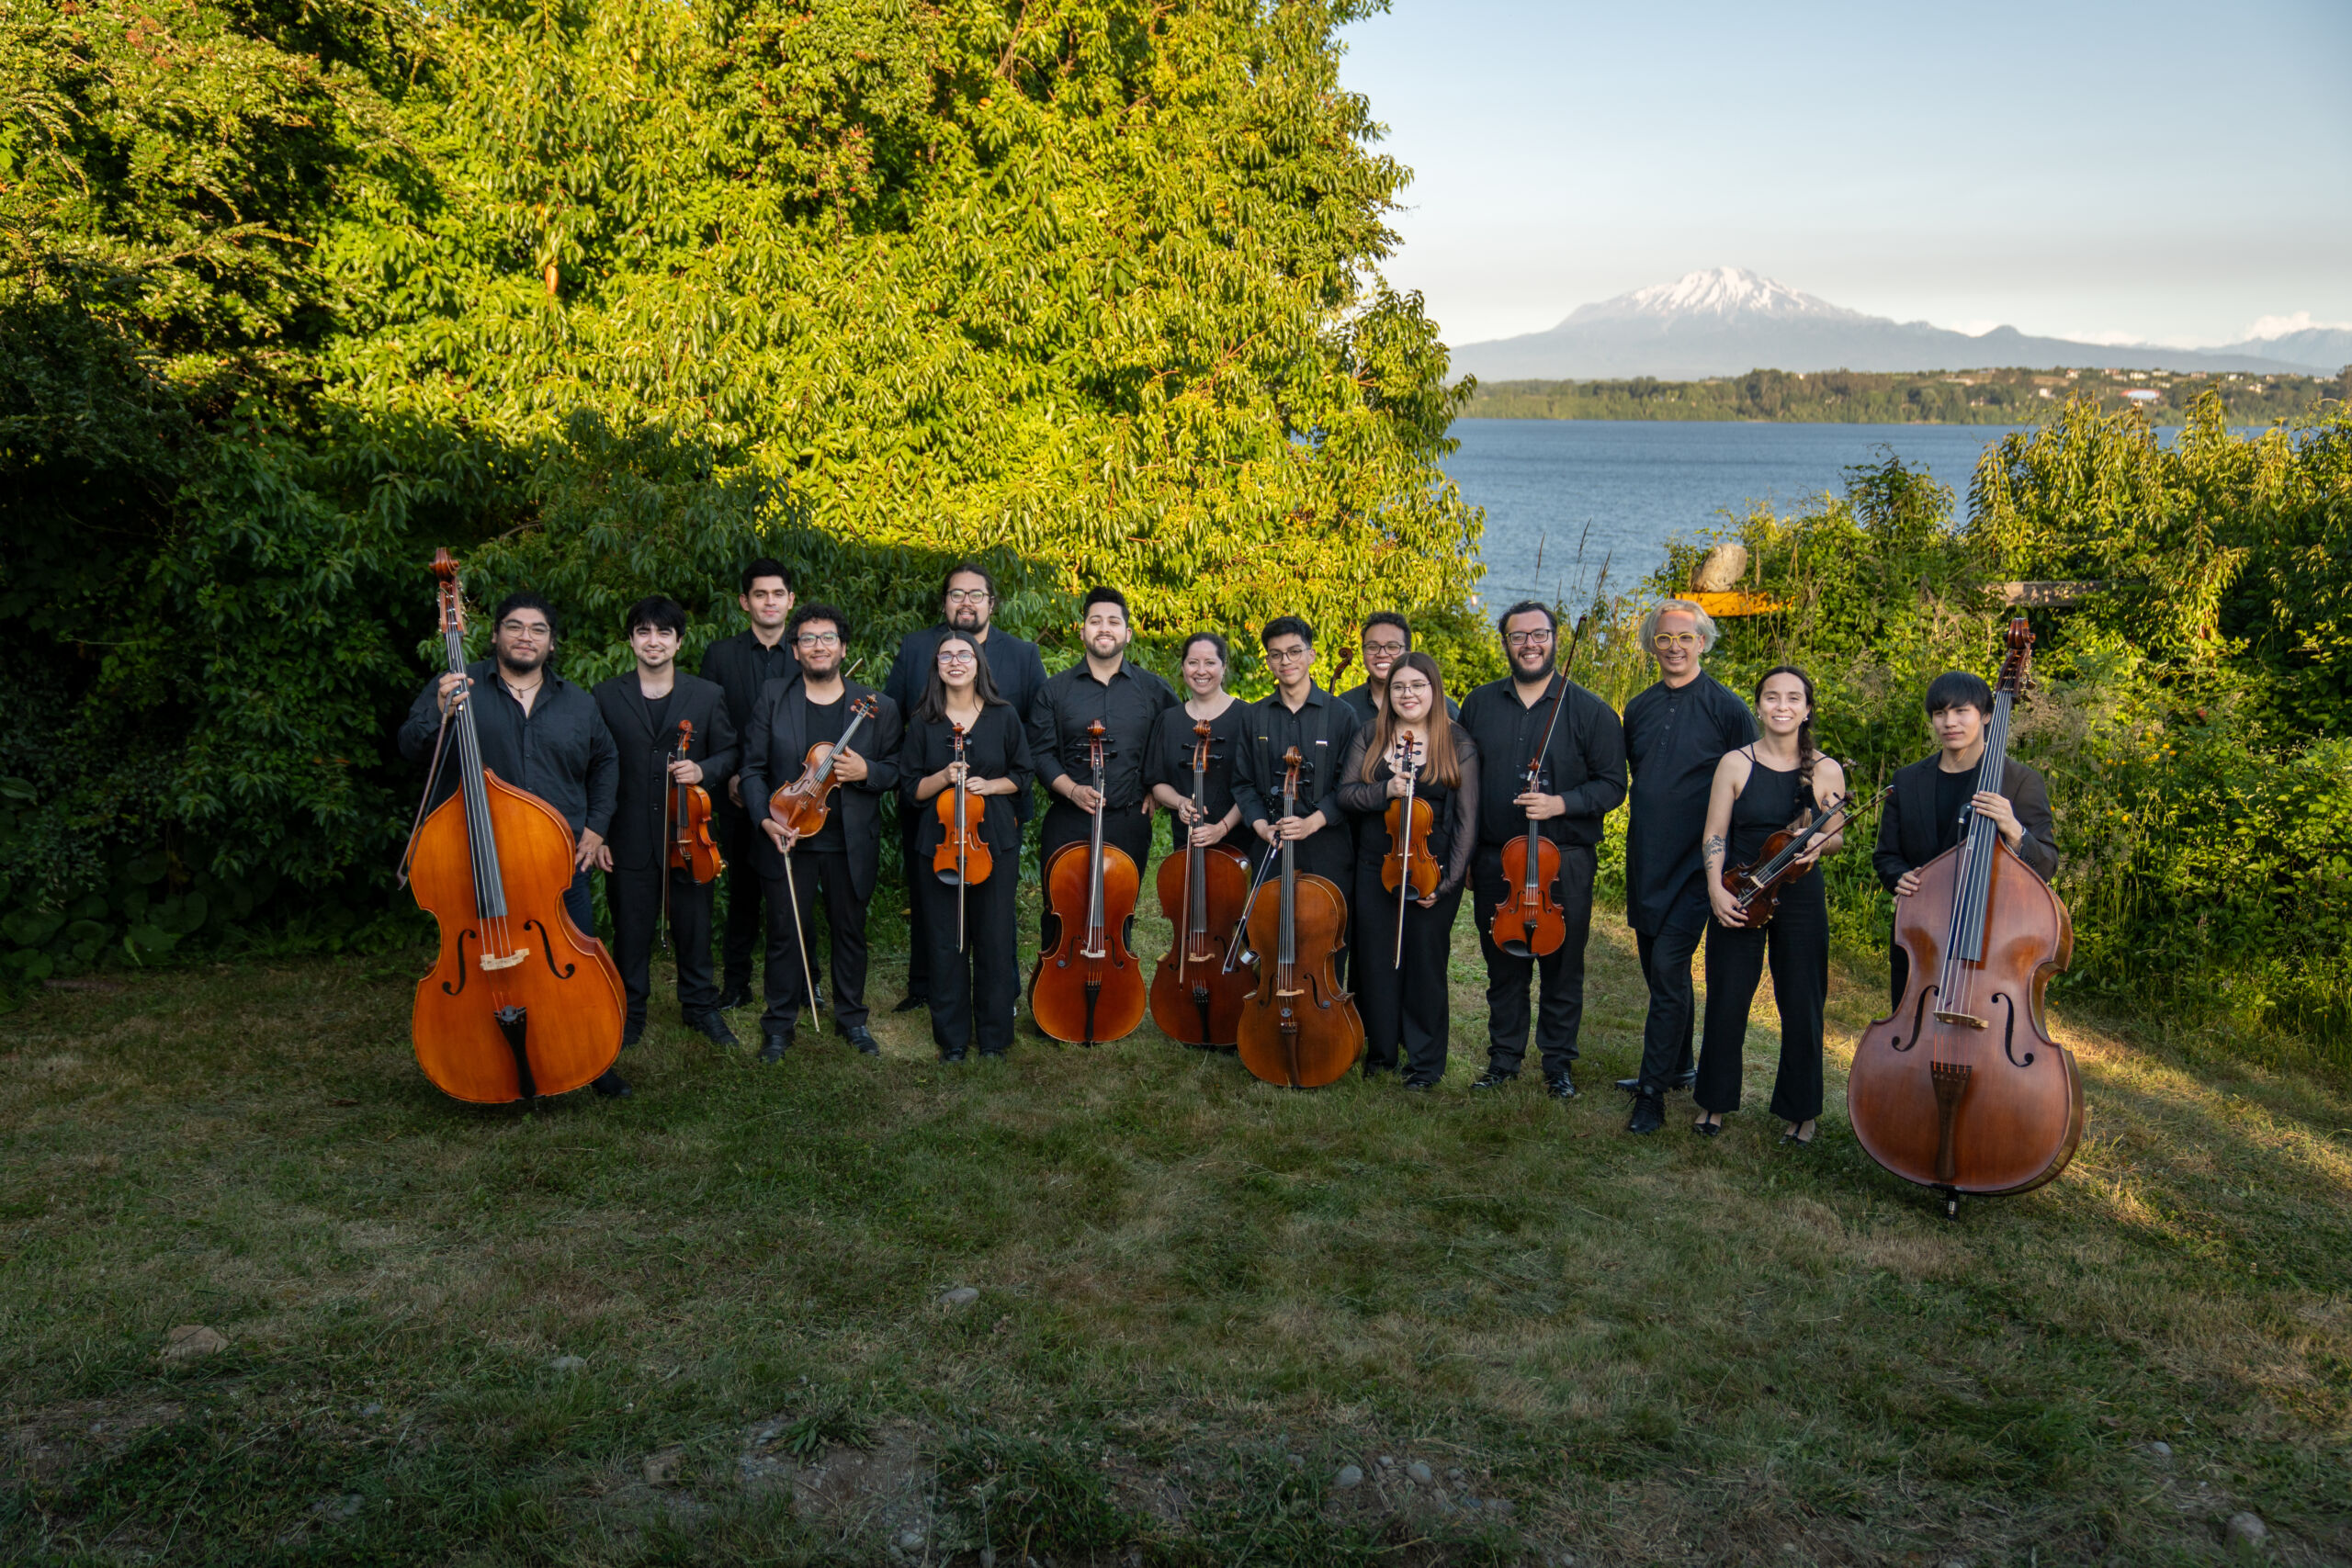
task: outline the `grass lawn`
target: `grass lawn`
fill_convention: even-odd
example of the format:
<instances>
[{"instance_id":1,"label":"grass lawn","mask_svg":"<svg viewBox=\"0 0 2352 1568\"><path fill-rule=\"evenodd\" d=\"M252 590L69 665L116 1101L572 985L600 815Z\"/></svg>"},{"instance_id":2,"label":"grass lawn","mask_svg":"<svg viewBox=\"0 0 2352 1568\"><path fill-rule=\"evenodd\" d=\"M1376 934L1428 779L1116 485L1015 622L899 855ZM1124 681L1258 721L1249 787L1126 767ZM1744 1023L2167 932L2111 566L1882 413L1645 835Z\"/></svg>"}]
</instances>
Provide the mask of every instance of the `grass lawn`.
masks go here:
<instances>
[{"instance_id":1,"label":"grass lawn","mask_svg":"<svg viewBox=\"0 0 2352 1568\"><path fill-rule=\"evenodd\" d=\"M0 1024L0 1561L11 1562L2184 1562L2228 1560L2227 1519L2257 1513L2275 1562L2352 1560L2352 1103L2341 1085L2234 1063L2222 1043L2153 1020L2128 1032L2058 1018L2086 1074L2090 1130L2070 1171L2030 1197L1965 1203L1959 1220L1868 1162L1842 1119L1842 1060L1879 989L1870 973L1834 979L1830 1108L1812 1151L1782 1147L1767 1111L1775 1031L1767 998L1751 1031L1746 1111L1713 1142L1686 1134L1687 1098L1655 1139L1622 1134L1643 997L1623 922L1596 922L1578 1101L1552 1103L1529 1077L1493 1098L1466 1092L1484 1055L1483 977L1466 913L1457 934L1453 1070L1433 1097L1362 1082L1291 1094L1145 1031L1092 1053L1023 1039L1008 1063L937 1064L921 1015L876 1014L879 1060L811 1036L778 1068L712 1052L659 996L626 1104L577 1094L536 1115L458 1105L425 1084L410 1057L406 1010L426 956L196 970L45 992ZM226 1338L213 1354L165 1359L167 1331L197 1324ZM870 990L884 1008L900 995L900 960L882 955Z\"/></svg>"}]
</instances>

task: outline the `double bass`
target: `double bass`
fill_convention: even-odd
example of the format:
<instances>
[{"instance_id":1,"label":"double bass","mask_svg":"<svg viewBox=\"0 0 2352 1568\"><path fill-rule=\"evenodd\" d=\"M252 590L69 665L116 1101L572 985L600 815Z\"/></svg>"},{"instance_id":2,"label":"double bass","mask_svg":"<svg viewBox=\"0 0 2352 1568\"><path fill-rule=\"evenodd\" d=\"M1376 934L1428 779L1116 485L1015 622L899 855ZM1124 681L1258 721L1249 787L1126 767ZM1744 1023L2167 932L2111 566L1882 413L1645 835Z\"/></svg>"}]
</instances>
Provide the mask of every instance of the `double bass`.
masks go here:
<instances>
[{"instance_id":1,"label":"double bass","mask_svg":"<svg viewBox=\"0 0 2352 1568\"><path fill-rule=\"evenodd\" d=\"M1106 801L1093 812L1089 841L1063 844L1045 868L1045 894L1060 927L1056 949L1041 954L1031 979L1030 1002L1034 1021L1050 1038L1087 1045L1121 1040L1140 1024L1147 1008L1147 988L1139 964L1125 941L1139 892L1139 871L1125 852L1104 840ZM1091 783L1099 798L1102 790L1106 748L1104 726L1099 718L1088 727Z\"/></svg>"},{"instance_id":2,"label":"double bass","mask_svg":"<svg viewBox=\"0 0 2352 1568\"><path fill-rule=\"evenodd\" d=\"M1894 1014L1871 1025L1858 1044L1848 1082L1849 1113L1857 1139L1876 1162L1904 1179L1939 1190L1953 1215L1961 1194L1996 1195L2026 1192L2057 1177L2070 1160L2082 1134L2086 1110L2077 1064L2047 1032L2042 1000L2048 978L2071 962L2071 914L2057 895L2011 850L1992 821L1971 811L1960 843L1921 868L1917 892L1896 902L1894 938L1907 952L1910 967L1905 992ZM2022 617L2012 620L1975 789L1996 792L2002 782L2013 702L2024 675L2032 638Z\"/></svg>"},{"instance_id":3,"label":"double bass","mask_svg":"<svg viewBox=\"0 0 2352 1568\"><path fill-rule=\"evenodd\" d=\"M454 1098L478 1103L531 1102L588 1085L612 1066L620 1050L626 1001L617 966L601 942L574 926L562 902L574 876L576 841L566 818L547 802L503 780L484 767L470 692L444 715L445 736L454 730L458 790L417 825L411 846L409 875L416 900L439 924L439 949L434 967L416 986L412 1034L419 1066L430 1081ZM462 600L456 563L445 548L434 559L447 672L466 674Z\"/></svg>"},{"instance_id":4,"label":"double bass","mask_svg":"<svg viewBox=\"0 0 2352 1568\"><path fill-rule=\"evenodd\" d=\"M1279 849L1279 895L1272 903L1253 899L1247 920L1248 941L1256 953L1259 974L1255 991L1240 1015L1236 1039L1241 1062L1262 1081L1295 1089L1322 1088L1344 1077L1363 1055L1365 1032L1352 998L1339 986L1334 959L1346 939L1347 906L1340 888L1323 876L1296 871L1295 840L1283 839ZM1301 752L1294 745L1283 755L1283 817L1294 815L1302 765Z\"/></svg>"},{"instance_id":5,"label":"double bass","mask_svg":"<svg viewBox=\"0 0 2352 1568\"><path fill-rule=\"evenodd\" d=\"M982 816L972 805L972 796L966 782L961 778L934 799L934 809L943 829L943 839L933 857L932 871L943 882L958 888L958 952L966 947L965 908L967 887L985 883L993 872L992 854L979 830ZM960 724L951 724L953 762L962 764L966 759L966 731Z\"/></svg>"},{"instance_id":6,"label":"double bass","mask_svg":"<svg viewBox=\"0 0 2352 1568\"><path fill-rule=\"evenodd\" d=\"M1250 880L1247 858L1230 846L1191 844L1183 854L1165 857L1157 873L1157 893L1173 931L1170 948L1159 962L1148 994L1153 1021L1171 1039L1193 1046L1229 1046L1236 1043L1240 1011L1255 984L1250 976L1227 967L1222 962L1227 938L1240 921ZM1211 758L1212 727L1205 719L1194 725L1193 805L1205 822L1205 784Z\"/></svg>"}]
</instances>

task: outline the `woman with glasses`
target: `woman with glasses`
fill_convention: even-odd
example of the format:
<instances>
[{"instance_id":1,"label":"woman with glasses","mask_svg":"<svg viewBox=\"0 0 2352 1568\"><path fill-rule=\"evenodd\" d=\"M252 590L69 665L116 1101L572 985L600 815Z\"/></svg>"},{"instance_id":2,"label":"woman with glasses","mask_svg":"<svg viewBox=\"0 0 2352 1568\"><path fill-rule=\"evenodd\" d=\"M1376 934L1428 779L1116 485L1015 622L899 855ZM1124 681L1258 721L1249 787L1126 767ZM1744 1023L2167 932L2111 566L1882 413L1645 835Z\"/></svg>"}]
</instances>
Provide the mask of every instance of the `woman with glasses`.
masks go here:
<instances>
[{"instance_id":1,"label":"woman with glasses","mask_svg":"<svg viewBox=\"0 0 2352 1568\"><path fill-rule=\"evenodd\" d=\"M1180 705L1163 711L1155 723L1145 770L1152 796L1170 813L1170 852L1182 852L1190 841L1210 846L1225 841L1242 820L1232 790L1233 761L1248 708L1225 689L1230 653L1226 638L1214 631L1193 633L1183 645L1180 668L1185 694ZM1196 726L1204 721L1211 726L1209 764L1203 787L1204 807L1196 812L1193 798Z\"/></svg>"},{"instance_id":2,"label":"woman with glasses","mask_svg":"<svg viewBox=\"0 0 2352 1568\"><path fill-rule=\"evenodd\" d=\"M1791 665L1769 670L1755 688L1755 706L1764 731L1756 743L1724 754L1715 770L1704 831L1705 887L1714 918L1706 934L1705 969L1708 996L1694 1099L1701 1111L1693 1131L1713 1137L1740 1100L1743 1048L1749 1010L1769 953L1782 1034L1770 1111L1784 1123L1783 1141L1810 1145L1822 1103L1823 1032L1827 976L1827 921L1820 858L1841 846L1843 831L1826 836L1802 860L1803 874L1780 890L1777 912L1760 926L1723 885L1725 865L1754 864L1770 835L1837 804L1847 789L1841 767L1814 746L1815 694L1809 677Z\"/></svg>"},{"instance_id":3,"label":"woman with glasses","mask_svg":"<svg viewBox=\"0 0 2352 1568\"><path fill-rule=\"evenodd\" d=\"M1000 695L974 635L951 630L938 643L922 695L909 722L900 761L900 803L916 823L915 854L906 872L928 943L929 1000L934 1040L943 1061L961 1062L975 1043L983 1057L1002 1056L1012 1043L1019 988L1015 901L1022 829L1013 804L1028 791L1035 776L1021 717ZM959 926L959 887L931 870L933 855L946 837L935 802L961 779L979 817L978 834L995 863L988 878L963 888ZM962 730L964 760L956 761L955 739Z\"/></svg>"},{"instance_id":4,"label":"woman with glasses","mask_svg":"<svg viewBox=\"0 0 2352 1568\"><path fill-rule=\"evenodd\" d=\"M1452 931L1476 843L1480 759L1470 734L1448 718L1442 673L1428 653L1404 653L1388 671L1384 702L1374 723L1357 732L1341 764L1338 800L1359 822L1351 920L1355 932L1354 985L1366 1034L1365 1076L1398 1069L1400 1050L1407 1089L1434 1089L1445 1071L1450 1020L1447 967ZM1429 897L1418 898L1384 887L1382 867L1395 847L1384 818L1388 806L1402 803L1408 785L1396 763L1408 757L1415 762L1414 797L1432 807L1428 846L1439 868L1438 886Z\"/></svg>"}]
</instances>

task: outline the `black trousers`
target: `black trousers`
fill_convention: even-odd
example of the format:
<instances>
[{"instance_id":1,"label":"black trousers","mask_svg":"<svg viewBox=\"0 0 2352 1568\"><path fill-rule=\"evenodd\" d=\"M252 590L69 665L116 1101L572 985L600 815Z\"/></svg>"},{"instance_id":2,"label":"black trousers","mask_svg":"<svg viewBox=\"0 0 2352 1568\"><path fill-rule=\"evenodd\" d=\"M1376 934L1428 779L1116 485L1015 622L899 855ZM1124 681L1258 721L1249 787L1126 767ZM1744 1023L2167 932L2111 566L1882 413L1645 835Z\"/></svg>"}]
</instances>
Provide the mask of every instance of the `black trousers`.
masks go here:
<instances>
[{"instance_id":1,"label":"black trousers","mask_svg":"<svg viewBox=\"0 0 2352 1568\"><path fill-rule=\"evenodd\" d=\"M1776 917L1762 929L1729 928L1711 919L1706 939L1705 968L1707 990L1702 1051L1694 1089L1694 1101L1704 1111L1725 1113L1738 1109L1741 1095L1743 1052L1749 1010L1768 954L1781 1023L1780 1058L1770 1106L1773 1116L1798 1123L1818 1117L1823 1099L1823 1040L1827 974L1827 925L1823 879L1816 870L1782 894Z\"/></svg>"},{"instance_id":2,"label":"black trousers","mask_svg":"<svg viewBox=\"0 0 2352 1568\"><path fill-rule=\"evenodd\" d=\"M923 866L910 874L912 902L922 912L928 941L929 1000L934 1042L943 1054L959 1053L974 1045L984 1055L1002 1054L1011 1046L1021 985L1017 961L1017 855L998 853L989 880L965 889L964 923L965 947L958 951L957 891Z\"/></svg>"},{"instance_id":3,"label":"black trousers","mask_svg":"<svg viewBox=\"0 0 2352 1568\"><path fill-rule=\"evenodd\" d=\"M1154 818L1133 807L1111 812L1104 822L1105 844L1121 849L1133 862L1138 874L1138 905L1147 895L1148 886L1141 882L1148 865ZM1056 851L1067 843L1090 841L1093 818L1064 801L1057 801L1049 807L1042 821L1038 857L1041 879ZM1051 952L1058 941L1058 921L1051 908L1048 887L1041 898L1040 952Z\"/></svg>"},{"instance_id":4,"label":"black trousers","mask_svg":"<svg viewBox=\"0 0 2352 1568\"><path fill-rule=\"evenodd\" d=\"M1530 991L1539 972L1541 978L1536 1035L1544 1077L1548 1079L1568 1071L1577 1058L1583 1002L1585 964L1597 854L1589 846L1561 846L1560 870L1552 894L1562 908L1566 935L1560 947L1541 958L1514 956L1493 944L1491 927L1495 910L1518 890L1505 883L1502 847L1481 846L1473 861L1474 912L1487 969L1490 1069L1500 1074L1520 1072L1528 1043Z\"/></svg>"},{"instance_id":5,"label":"black trousers","mask_svg":"<svg viewBox=\"0 0 2352 1568\"><path fill-rule=\"evenodd\" d=\"M674 955L678 998L683 1015L688 1021L715 1009L718 995L711 964L714 886L696 883L686 869L663 866L606 873L605 887L615 931L613 954L624 983L628 1026L637 1030L646 1021L651 956L662 917L662 877L666 872L670 886L669 932Z\"/></svg>"},{"instance_id":6,"label":"black trousers","mask_svg":"<svg viewBox=\"0 0 2352 1568\"><path fill-rule=\"evenodd\" d=\"M765 923L763 891L756 861L760 833L748 812L724 798L714 801L713 821L728 867L722 876L727 889L727 909L721 944L722 993L749 995L752 977L754 951Z\"/></svg>"},{"instance_id":7,"label":"black trousers","mask_svg":"<svg viewBox=\"0 0 2352 1568\"><path fill-rule=\"evenodd\" d=\"M1662 1094L1669 1078L1690 1070L1694 1058L1692 1036L1695 1005L1690 966L1712 917L1700 883L1694 878L1690 886L1690 896L1670 912L1662 929L1655 933L1636 933L1638 953L1649 991L1639 1077L1641 1092Z\"/></svg>"},{"instance_id":8,"label":"black trousers","mask_svg":"<svg viewBox=\"0 0 2352 1568\"><path fill-rule=\"evenodd\" d=\"M576 870L574 878L564 895L565 908L582 935L594 936L597 929L594 910L590 874L587 870Z\"/></svg>"},{"instance_id":9,"label":"black trousers","mask_svg":"<svg viewBox=\"0 0 2352 1568\"><path fill-rule=\"evenodd\" d=\"M897 806L903 874L909 892L909 952L905 994L912 998L929 997L930 940L928 931L928 906L918 891L919 880L932 875L926 864L919 863L917 841L919 829L928 812L928 807L910 807L900 802Z\"/></svg>"},{"instance_id":10,"label":"black trousers","mask_svg":"<svg viewBox=\"0 0 2352 1568\"><path fill-rule=\"evenodd\" d=\"M809 1004L797 931L806 934L808 959L811 973L821 961L812 918L820 894L823 898L832 987L832 1014L840 1030L865 1024L868 1015L863 995L867 965L867 906L853 888L847 853L803 848L794 850L790 882L782 874L761 878L767 910L763 1034L792 1034L801 1010ZM796 909L787 890L797 892L798 905Z\"/></svg>"},{"instance_id":11,"label":"black trousers","mask_svg":"<svg viewBox=\"0 0 2352 1568\"><path fill-rule=\"evenodd\" d=\"M1453 927L1462 900L1462 887L1443 893L1430 909L1408 900L1405 911L1401 967L1396 962L1396 894L1383 888L1379 863L1359 863L1350 915L1358 935L1355 957L1355 994L1365 1028L1367 1069L1392 1069L1402 1064L1406 1082L1433 1084L1442 1078L1447 1062L1450 1024L1450 999L1447 970Z\"/></svg>"}]
</instances>

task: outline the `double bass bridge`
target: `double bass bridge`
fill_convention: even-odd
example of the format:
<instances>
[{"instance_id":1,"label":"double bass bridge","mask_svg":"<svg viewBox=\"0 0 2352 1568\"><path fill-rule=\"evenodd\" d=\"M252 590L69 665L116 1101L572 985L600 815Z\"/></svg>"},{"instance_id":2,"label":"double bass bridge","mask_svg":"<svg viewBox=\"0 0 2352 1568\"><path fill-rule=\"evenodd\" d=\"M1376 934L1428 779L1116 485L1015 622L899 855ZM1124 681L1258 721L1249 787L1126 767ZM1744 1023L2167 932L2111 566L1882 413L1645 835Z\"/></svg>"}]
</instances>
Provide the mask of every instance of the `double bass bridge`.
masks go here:
<instances>
[{"instance_id":1,"label":"double bass bridge","mask_svg":"<svg viewBox=\"0 0 2352 1568\"><path fill-rule=\"evenodd\" d=\"M1939 1022L1967 1027L1982 1032L1989 1027L1985 1020L1969 1013L1952 1010L1938 1010L1933 1015Z\"/></svg>"},{"instance_id":2,"label":"double bass bridge","mask_svg":"<svg viewBox=\"0 0 2352 1568\"><path fill-rule=\"evenodd\" d=\"M522 964L530 954L531 949L523 947L507 955L493 955L486 952L481 954L479 960L480 965L485 972L493 972L512 968Z\"/></svg>"}]
</instances>

